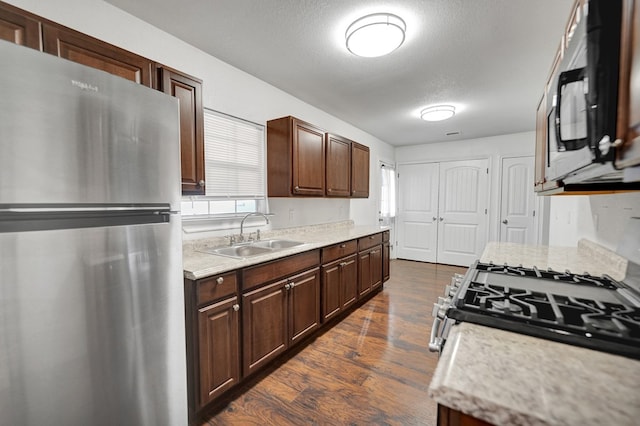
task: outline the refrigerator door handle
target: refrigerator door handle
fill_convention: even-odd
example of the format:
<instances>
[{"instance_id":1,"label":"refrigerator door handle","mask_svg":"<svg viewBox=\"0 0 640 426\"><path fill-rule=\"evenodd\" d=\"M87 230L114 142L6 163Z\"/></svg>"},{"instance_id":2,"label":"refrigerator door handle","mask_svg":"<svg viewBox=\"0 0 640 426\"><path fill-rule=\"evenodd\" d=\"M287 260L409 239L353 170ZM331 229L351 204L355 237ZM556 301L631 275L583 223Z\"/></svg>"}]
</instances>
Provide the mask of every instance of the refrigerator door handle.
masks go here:
<instances>
[{"instance_id":1,"label":"refrigerator door handle","mask_svg":"<svg viewBox=\"0 0 640 426\"><path fill-rule=\"evenodd\" d=\"M102 212L106 213L115 212L143 211L163 213L176 213L170 210L170 204L156 204L154 205L92 205L85 206L81 205L39 206L12 206L2 207L0 204L0 213L34 213L38 214L55 213L64 213L68 212L79 213L85 212L98 213Z\"/></svg>"}]
</instances>

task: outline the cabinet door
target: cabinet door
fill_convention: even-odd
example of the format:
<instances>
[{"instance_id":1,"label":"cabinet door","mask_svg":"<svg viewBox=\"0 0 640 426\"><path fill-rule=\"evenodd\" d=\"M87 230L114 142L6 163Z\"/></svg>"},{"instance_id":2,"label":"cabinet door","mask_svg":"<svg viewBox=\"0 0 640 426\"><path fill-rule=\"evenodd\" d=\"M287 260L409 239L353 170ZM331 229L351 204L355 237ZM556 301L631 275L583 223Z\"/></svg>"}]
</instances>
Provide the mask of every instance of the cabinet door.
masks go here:
<instances>
[{"instance_id":1,"label":"cabinet door","mask_svg":"<svg viewBox=\"0 0 640 426\"><path fill-rule=\"evenodd\" d=\"M161 91L179 99L180 140L181 158L182 193L186 195L204 195L205 191L204 150L204 128L203 124L204 116L202 100L202 81L162 66L158 72Z\"/></svg>"},{"instance_id":2,"label":"cabinet door","mask_svg":"<svg viewBox=\"0 0 640 426\"><path fill-rule=\"evenodd\" d=\"M371 254L369 249L367 251L359 253L358 264L358 292L360 297L364 296L371 291L371 283L372 279L371 274L372 269L371 264Z\"/></svg>"},{"instance_id":3,"label":"cabinet door","mask_svg":"<svg viewBox=\"0 0 640 426\"><path fill-rule=\"evenodd\" d=\"M382 277L384 283L390 278L390 242L385 242L382 247L383 252L382 255Z\"/></svg>"},{"instance_id":4,"label":"cabinet door","mask_svg":"<svg viewBox=\"0 0 640 426\"><path fill-rule=\"evenodd\" d=\"M79 63L108 72L152 88L153 71L154 63L147 59L86 35L64 27L47 24L43 24L43 47L45 52Z\"/></svg>"},{"instance_id":5,"label":"cabinet door","mask_svg":"<svg viewBox=\"0 0 640 426\"><path fill-rule=\"evenodd\" d=\"M337 314L340 310L342 305L341 300L341 294L342 290L341 285L342 266L341 265L342 261L339 260L332 263L322 266L322 317L323 321L327 320Z\"/></svg>"},{"instance_id":6,"label":"cabinet door","mask_svg":"<svg viewBox=\"0 0 640 426\"><path fill-rule=\"evenodd\" d=\"M290 343L293 344L301 340L319 327L320 319L320 276L319 267L314 269L290 278L288 290Z\"/></svg>"},{"instance_id":7,"label":"cabinet door","mask_svg":"<svg viewBox=\"0 0 640 426\"><path fill-rule=\"evenodd\" d=\"M287 280L282 280L242 295L243 341L243 377L248 376L276 357L288 347L286 289Z\"/></svg>"},{"instance_id":8,"label":"cabinet door","mask_svg":"<svg viewBox=\"0 0 640 426\"><path fill-rule=\"evenodd\" d=\"M28 16L22 14L9 5L0 4L0 40L4 40L9 42L39 50L41 49L40 36L40 23Z\"/></svg>"},{"instance_id":9,"label":"cabinet door","mask_svg":"<svg viewBox=\"0 0 640 426\"><path fill-rule=\"evenodd\" d=\"M640 0L625 2L623 12L620 75L620 86L617 131L617 136L625 141L624 145L616 151L616 166L622 168L636 165L640 165Z\"/></svg>"},{"instance_id":10,"label":"cabinet door","mask_svg":"<svg viewBox=\"0 0 640 426\"><path fill-rule=\"evenodd\" d=\"M369 159L370 153L368 147L354 142L351 146L352 147L351 156L351 196L361 198L369 198Z\"/></svg>"},{"instance_id":11,"label":"cabinet door","mask_svg":"<svg viewBox=\"0 0 640 426\"><path fill-rule=\"evenodd\" d=\"M371 281L371 286L372 290L376 289L382 285L383 262L382 261L382 246L378 246L371 250L370 257L370 263L371 271L370 275Z\"/></svg>"},{"instance_id":12,"label":"cabinet door","mask_svg":"<svg viewBox=\"0 0 640 426\"><path fill-rule=\"evenodd\" d=\"M198 314L199 352L199 374L200 388L198 406L202 407L236 384L240 380L239 337L239 308L237 296L222 301L199 309Z\"/></svg>"},{"instance_id":13,"label":"cabinet door","mask_svg":"<svg viewBox=\"0 0 640 426\"><path fill-rule=\"evenodd\" d=\"M534 179L534 185L535 191L542 191L545 180L545 176L547 157L546 153L547 149L547 134L546 95L543 95L538 105L536 115L536 131L535 154Z\"/></svg>"},{"instance_id":14,"label":"cabinet door","mask_svg":"<svg viewBox=\"0 0 640 426\"><path fill-rule=\"evenodd\" d=\"M293 119L293 145L292 149L293 159L293 172L292 193L299 195L307 195L324 196L325 192L325 141L324 132L303 122Z\"/></svg>"},{"instance_id":15,"label":"cabinet door","mask_svg":"<svg viewBox=\"0 0 640 426\"><path fill-rule=\"evenodd\" d=\"M358 292L357 255L354 255L344 258L341 263L341 286L342 290L341 299L342 309L346 308L357 301Z\"/></svg>"},{"instance_id":16,"label":"cabinet door","mask_svg":"<svg viewBox=\"0 0 640 426\"><path fill-rule=\"evenodd\" d=\"M326 195L333 197L349 197L351 194L351 142L345 139L335 135L327 134L326 147Z\"/></svg>"}]
</instances>

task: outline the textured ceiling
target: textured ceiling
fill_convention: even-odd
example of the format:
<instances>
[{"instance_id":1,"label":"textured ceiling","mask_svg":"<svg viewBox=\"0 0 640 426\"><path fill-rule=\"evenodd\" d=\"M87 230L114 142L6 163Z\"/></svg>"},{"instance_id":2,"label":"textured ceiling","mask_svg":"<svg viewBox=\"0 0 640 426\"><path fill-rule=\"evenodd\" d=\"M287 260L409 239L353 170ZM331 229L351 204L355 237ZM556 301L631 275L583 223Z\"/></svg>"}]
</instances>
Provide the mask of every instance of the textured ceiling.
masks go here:
<instances>
[{"instance_id":1,"label":"textured ceiling","mask_svg":"<svg viewBox=\"0 0 640 426\"><path fill-rule=\"evenodd\" d=\"M561 36L573 0L398 0L391 2L364 0L106 0L112 4L244 71L257 77L393 145L406 145L472 138L534 130L536 105ZM349 53L344 46L344 34L349 24L360 16L381 11L396 13L407 22L406 42L390 55L378 58L360 58ZM432 123L420 121L418 112L423 107L440 103L454 104L459 112L453 119ZM460 132L459 136L445 136L451 132Z\"/></svg>"}]
</instances>

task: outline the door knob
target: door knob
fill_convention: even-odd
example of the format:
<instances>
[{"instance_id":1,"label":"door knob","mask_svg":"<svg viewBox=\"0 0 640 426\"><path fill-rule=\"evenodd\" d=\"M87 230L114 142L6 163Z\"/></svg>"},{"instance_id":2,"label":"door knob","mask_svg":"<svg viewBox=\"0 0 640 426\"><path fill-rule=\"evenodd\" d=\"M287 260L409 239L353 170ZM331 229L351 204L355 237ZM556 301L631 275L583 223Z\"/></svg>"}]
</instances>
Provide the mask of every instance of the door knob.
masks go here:
<instances>
[{"instance_id":1,"label":"door knob","mask_svg":"<svg viewBox=\"0 0 640 426\"><path fill-rule=\"evenodd\" d=\"M508 220L506 219L505 219L501 222L504 224L508 224Z\"/></svg>"}]
</instances>

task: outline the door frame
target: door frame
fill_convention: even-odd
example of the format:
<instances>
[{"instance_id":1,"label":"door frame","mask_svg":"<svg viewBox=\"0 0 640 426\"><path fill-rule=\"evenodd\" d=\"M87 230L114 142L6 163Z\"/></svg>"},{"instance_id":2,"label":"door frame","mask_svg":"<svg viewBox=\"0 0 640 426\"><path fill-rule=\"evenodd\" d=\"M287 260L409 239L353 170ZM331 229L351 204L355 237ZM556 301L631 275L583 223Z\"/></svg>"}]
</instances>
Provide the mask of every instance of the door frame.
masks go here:
<instances>
[{"instance_id":1,"label":"door frame","mask_svg":"<svg viewBox=\"0 0 640 426\"><path fill-rule=\"evenodd\" d=\"M436 163L440 164L448 162L461 161L487 160L487 166L489 170L487 184L488 184L486 196L486 209L487 225L485 229L485 240L487 243L491 241L493 217L492 216L494 208L493 200L495 200L493 193L493 180L496 175L493 171L495 158L493 155L472 155L463 157L444 157L437 160L426 161L424 160L395 162L396 170L398 172L401 165L410 165ZM396 180L396 197L399 197L399 192L400 179ZM498 183L501 183L501 169L498 172ZM502 164L502 156L498 156L498 164ZM500 207L500 194L498 197L497 209ZM396 203L399 212L399 201L397 198ZM546 210L548 215L548 206ZM483 254L480 252L479 257Z\"/></svg>"},{"instance_id":2,"label":"door frame","mask_svg":"<svg viewBox=\"0 0 640 426\"><path fill-rule=\"evenodd\" d=\"M536 194L533 187L530 189L534 192L535 200L534 204L536 212L536 218L534 226L535 237L534 238L535 244L540 245L544 245L548 243L548 237L544 238L545 233L544 230L548 229L549 217L549 210L548 197L540 196ZM503 162L505 159L522 158L533 158L533 155L500 155L498 158L498 162L500 166L498 170L498 181L499 187L497 209L495 220L496 220L496 229L495 236L497 241L499 241L500 235L500 215L503 199L502 195L503 173Z\"/></svg>"}]
</instances>

